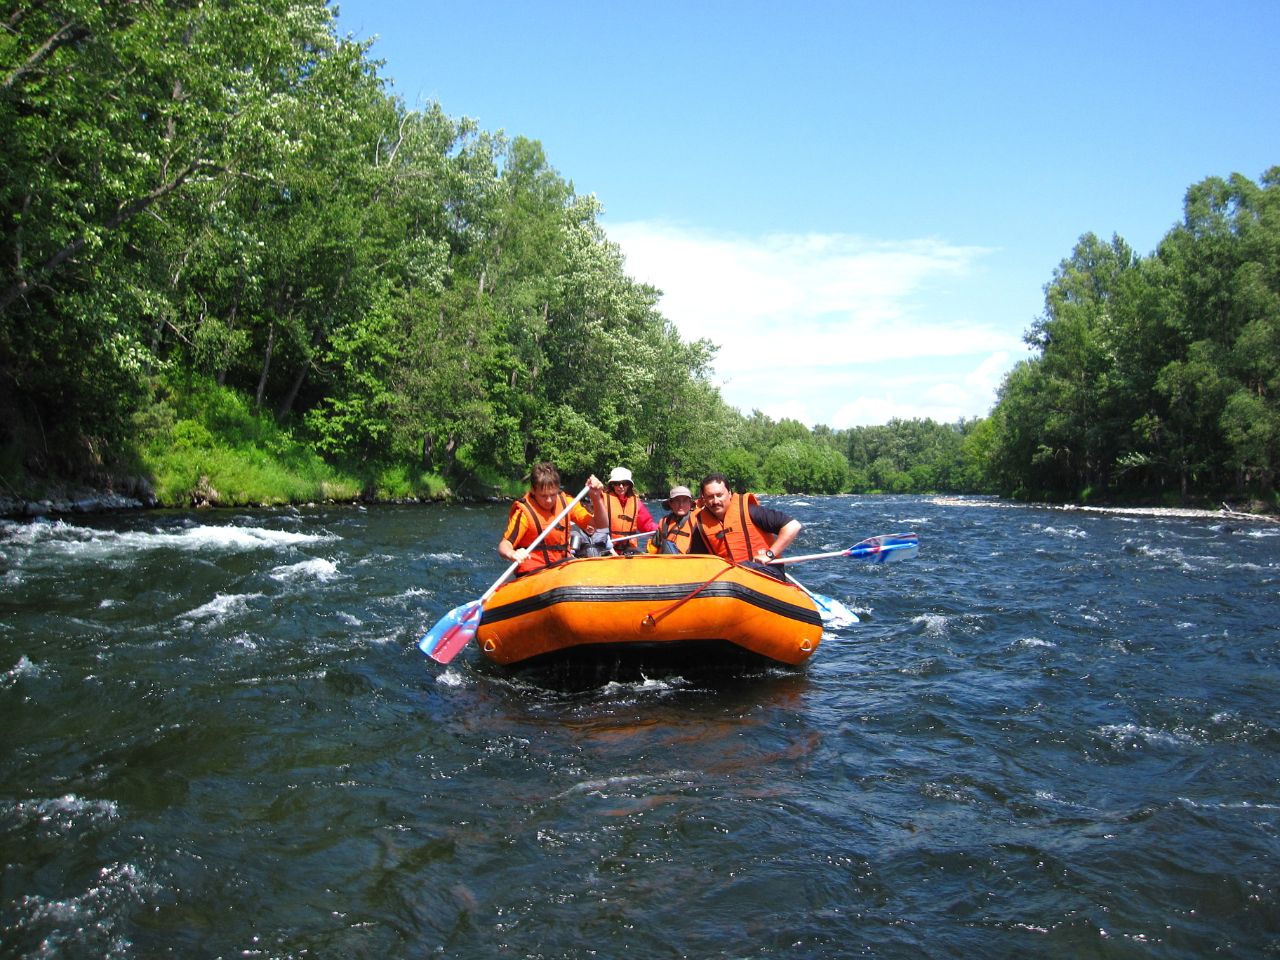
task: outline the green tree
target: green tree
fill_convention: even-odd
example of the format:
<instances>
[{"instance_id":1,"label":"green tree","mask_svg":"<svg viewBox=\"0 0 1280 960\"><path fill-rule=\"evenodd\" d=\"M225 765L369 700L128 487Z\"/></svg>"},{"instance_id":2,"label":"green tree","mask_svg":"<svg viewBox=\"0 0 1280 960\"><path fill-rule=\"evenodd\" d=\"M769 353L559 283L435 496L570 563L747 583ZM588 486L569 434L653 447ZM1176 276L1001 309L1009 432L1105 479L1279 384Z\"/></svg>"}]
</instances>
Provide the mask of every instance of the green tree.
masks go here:
<instances>
[{"instance_id":1,"label":"green tree","mask_svg":"<svg viewBox=\"0 0 1280 960\"><path fill-rule=\"evenodd\" d=\"M182 246L166 237L166 217L193 187L268 177L289 142L287 131L292 105L317 63L335 50L331 12L322 0L226 0L213 12L198 4L153 5L91 0L58 0L20 8L0 38L0 140L6 160L0 173L0 353L0 406L16 443L23 424L37 426L46 453L116 446L126 439L127 414L140 399L153 363L151 334L175 312L164 286L147 272L157 263L149 252Z\"/></svg>"}]
</instances>

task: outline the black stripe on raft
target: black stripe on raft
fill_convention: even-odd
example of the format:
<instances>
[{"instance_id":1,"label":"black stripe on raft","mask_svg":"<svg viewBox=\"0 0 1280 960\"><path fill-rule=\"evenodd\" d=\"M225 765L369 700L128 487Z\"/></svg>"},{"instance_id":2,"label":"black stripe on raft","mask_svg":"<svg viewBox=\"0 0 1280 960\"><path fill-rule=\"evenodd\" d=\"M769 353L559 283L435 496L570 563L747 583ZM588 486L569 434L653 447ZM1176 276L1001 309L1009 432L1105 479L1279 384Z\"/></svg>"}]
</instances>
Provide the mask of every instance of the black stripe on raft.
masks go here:
<instances>
[{"instance_id":1,"label":"black stripe on raft","mask_svg":"<svg viewBox=\"0 0 1280 960\"><path fill-rule=\"evenodd\" d=\"M755 591L741 584L730 582L716 582L704 585L698 584L578 586L556 588L520 601L484 609L480 623L490 625L563 603L588 603L673 602L684 598L702 586L692 603L701 598L730 598L793 620L821 626L822 620L819 613Z\"/></svg>"}]
</instances>

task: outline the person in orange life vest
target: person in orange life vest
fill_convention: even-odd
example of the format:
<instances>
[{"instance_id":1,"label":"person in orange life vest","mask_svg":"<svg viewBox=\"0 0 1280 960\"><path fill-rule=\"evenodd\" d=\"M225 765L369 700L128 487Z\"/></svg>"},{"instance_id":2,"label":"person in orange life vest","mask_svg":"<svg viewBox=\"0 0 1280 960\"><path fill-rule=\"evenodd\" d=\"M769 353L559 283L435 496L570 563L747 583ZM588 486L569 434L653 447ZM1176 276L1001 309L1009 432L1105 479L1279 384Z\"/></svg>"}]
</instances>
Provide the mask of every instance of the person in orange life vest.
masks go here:
<instances>
[{"instance_id":1,"label":"person in orange life vest","mask_svg":"<svg viewBox=\"0 0 1280 960\"><path fill-rule=\"evenodd\" d=\"M615 550L620 553L633 553L640 547L634 534L652 532L658 528L647 508L635 494L631 471L627 468L617 467L612 470L608 479L605 499L610 535L614 540L624 537L630 537L614 544Z\"/></svg>"},{"instance_id":2,"label":"person in orange life vest","mask_svg":"<svg viewBox=\"0 0 1280 960\"><path fill-rule=\"evenodd\" d=\"M689 552L694 525L692 492L687 487L679 485L671 488L668 499L662 503L670 512L657 522L657 530L648 545L648 553L684 554Z\"/></svg>"},{"instance_id":3,"label":"person in orange life vest","mask_svg":"<svg viewBox=\"0 0 1280 960\"><path fill-rule=\"evenodd\" d=\"M587 481L594 512L587 510L581 503L575 504L569 512L531 552L528 547L564 509L572 498L562 491L559 472L551 462L541 462L532 467L529 493L512 504L504 534L498 545L498 552L505 560L518 563L517 575L526 574L567 559L570 539L570 524L575 523L589 532L593 531L596 518L605 516L603 485L593 474Z\"/></svg>"},{"instance_id":4,"label":"person in orange life vest","mask_svg":"<svg viewBox=\"0 0 1280 960\"><path fill-rule=\"evenodd\" d=\"M803 527L799 521L779 511L760 505L753 493L736 494L729 492L727 479L723 474L713 473L704 478L701 485L701 507L695 519L690 552L716 554L736 564L744 564L760 569L780 579L786 579L782 568L771 564L795 539Z\"/></svg>"}]
</instances>

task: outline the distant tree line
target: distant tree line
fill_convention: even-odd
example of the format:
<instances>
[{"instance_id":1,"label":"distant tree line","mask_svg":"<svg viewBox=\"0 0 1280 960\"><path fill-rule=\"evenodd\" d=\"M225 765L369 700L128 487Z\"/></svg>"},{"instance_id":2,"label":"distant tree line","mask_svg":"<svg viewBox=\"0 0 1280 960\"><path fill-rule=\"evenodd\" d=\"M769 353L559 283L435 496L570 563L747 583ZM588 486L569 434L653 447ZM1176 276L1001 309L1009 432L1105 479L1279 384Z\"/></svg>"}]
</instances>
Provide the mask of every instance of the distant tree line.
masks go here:
<instances>
[{"instance_id":1,"label":"distant tree line","mask_svg":"<svg viewBox=\"0 0 1280 960\"><path fill-rule=\"evenodd\" d=\"M1251 493L1273 501L1280 456L1280 167L1271 167L1257 184L1240 175L1207 179L1187 190L1183 221L1168 232L1152 256L1138 257L1119 236L1107 242L1085 234L1046 287L1046 311L1025 336L1038 355L1021 363L1006 377L995 409L977 430L984 478L999 492L1020 497L1066 497Z\"/></svg>"},{"instance_id":2,"label":"distant tree line","mask_svg":"<svg viewBox=\"0 0 1280 960\"><path fill-rule=\"evenodd\" d=\"M1027 335L1039 354L1010 373L991 417L948 425L912 419L840 431L740 412L726 405L710 378L715 344L684 340L656 308L660 292L633 280L599 223L600 205L553 169L537 141L484 131L433 106L413 111L388 92L366 45L341 38L325 0L217 0L213 3L50 0L11 7L0 39L0 478L11 487L56 477L103 483L126 468L146 469L146 444L181 450L219 432L223 402L204 403L202 423L192 424L191 400L231 390L294 442L334 463L371 474L388 466L440 476L453 485L518 479L535 459L553 459L569 477L625 463L651 492L722 469L740 485L783 492L995 491L1032 497L1149 490L1270 489L1277 457L1277 177L1205 181L1188 194L1186 219L1148 260L1087 235L1047 288L1046 312ZM261 456L283 456L283 440L264 437Z\"/></svg>"}]
</instances>

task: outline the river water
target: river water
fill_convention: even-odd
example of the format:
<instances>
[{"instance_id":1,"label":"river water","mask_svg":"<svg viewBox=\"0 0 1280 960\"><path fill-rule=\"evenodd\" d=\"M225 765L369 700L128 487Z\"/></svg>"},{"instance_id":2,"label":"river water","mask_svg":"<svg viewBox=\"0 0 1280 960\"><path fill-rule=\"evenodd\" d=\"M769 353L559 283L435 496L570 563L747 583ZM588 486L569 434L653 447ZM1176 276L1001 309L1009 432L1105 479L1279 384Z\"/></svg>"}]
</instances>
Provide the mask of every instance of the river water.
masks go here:
<instances>
[{"instance_id":1,"label":"river water","mask_svg":"<svg viewBox=\"0 0 1280 960\"><path fill-rule=\"evenodd\" d=\"M0 849L0 955L7 957L725 957L1280 957L1280 529L1201 518L1096 515L979 501L957 504L918 498L768 498L806 523L794 554L838 550L875 533L918 532L919 557L883 567L840 558L795 566L804 583L853 607L864 622L831 630L806 668L699 681L676 676L559 689L486 664L473 645L445 668L421 656L415 641L445 611L480 594L504 569L494 550L505 507L420 506L139 514L0 525Z\"/></svg>"}]
</instances>

